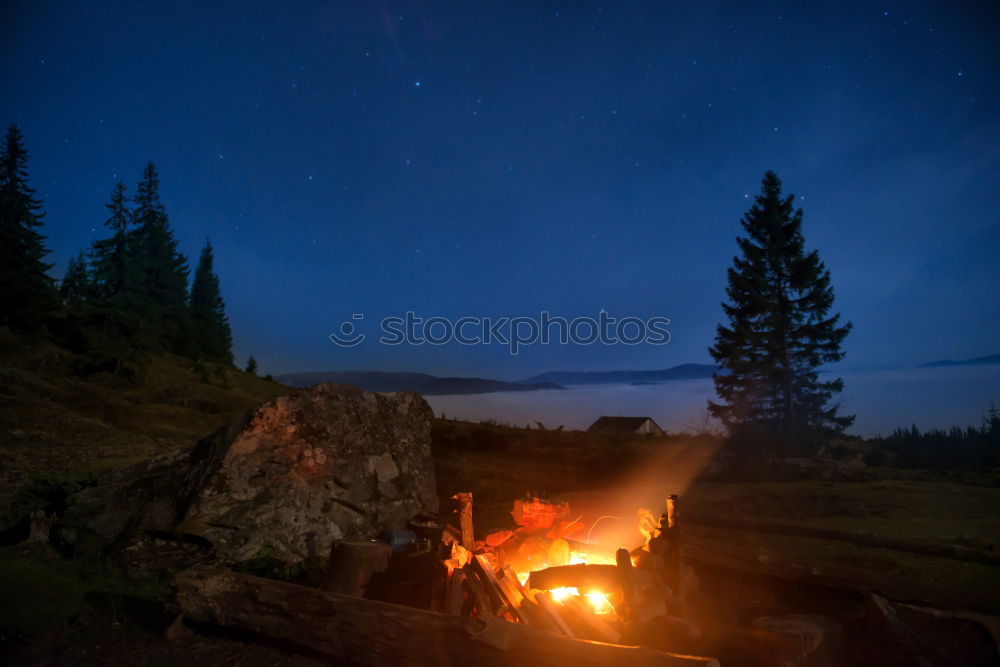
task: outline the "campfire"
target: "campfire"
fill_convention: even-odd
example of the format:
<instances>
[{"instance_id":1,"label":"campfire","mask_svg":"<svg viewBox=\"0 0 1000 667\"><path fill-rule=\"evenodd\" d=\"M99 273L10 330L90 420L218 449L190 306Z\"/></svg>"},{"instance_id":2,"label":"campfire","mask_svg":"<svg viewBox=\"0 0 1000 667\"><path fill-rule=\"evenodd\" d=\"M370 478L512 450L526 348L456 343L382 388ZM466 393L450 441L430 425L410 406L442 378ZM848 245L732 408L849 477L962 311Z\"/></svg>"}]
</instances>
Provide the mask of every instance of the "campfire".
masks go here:
<instances>
[{"instance_id":1,"label":"campfire","mask_svg":"<svg viewBox=\"0 0 1000 667\"><path fill-rule=\"evenodd\" d=\"M459 530L444 528L443 539L450 549L441 610L448 614L476 618L498 618L514 623L524 623L567 636L616 643L639 643L651 620L670 614L677 616L683 611L682 563L677 495L668 497L658 521L649 510L640 510L637 517L639 532L647 538L640 546L616 548L591 542L593 527L582 523L582 517L573 518L569 504L529 495L514 502L511 512L515 527L489 534L482 540L475 540L472 524L472 495L464 492L453 497L458 502Z\"/></svg>"},{"instance_id":2,"label":"campfire","mask_svg":"<svg viewBox=\"0 0 1000 667\"><path fill-rule=\"evenodd\" d=\"M178 611L191 620L244 630L362 664L507 666L517 664L538 667L608 667L620 665L718 667L718 660L681 654L689 651L680 639L697 636L697 626L684 619L685 589L692 581L684 576L676 496L670 496L658 520L648 511L637 517L644 542L632 548L590 543L594 527L572 516L569 504L531 495L513 502L513 527L476 539L472 518L472 493L457 494L457 526L439 523L435 517L425 514L410 522L410 530L393 532L387 541L337 541L332 547L327 578L320 590L197 565L174 577Z\"/></svg>"}]
</instances>

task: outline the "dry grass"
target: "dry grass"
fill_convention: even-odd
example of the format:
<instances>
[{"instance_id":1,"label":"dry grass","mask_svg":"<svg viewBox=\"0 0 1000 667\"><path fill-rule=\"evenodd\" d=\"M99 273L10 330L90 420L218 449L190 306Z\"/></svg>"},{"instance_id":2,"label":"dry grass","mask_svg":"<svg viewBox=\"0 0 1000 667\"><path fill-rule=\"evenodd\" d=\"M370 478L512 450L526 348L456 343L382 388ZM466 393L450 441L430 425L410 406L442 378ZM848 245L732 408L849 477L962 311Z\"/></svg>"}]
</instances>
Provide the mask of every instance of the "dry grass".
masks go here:
<instances>
[{"instance_id":1,"label":"dry grass","mask_svg":"<svg viewBox=\"0 0 1000 667\"><path fill-rule=\"evenodd\" d=\"M18 490L37 477L78 477L126 465L166 449L191 444L256 405L288 391L287 387L231 368L209 363L199 370L190 360L168 355L153 357L144 381L136 386L113 376L99 375L83 378L72 373L73 354L51 344L43 343L5 350L0 357L0 502L5 506Z\"/></svg>"}]
</instances>

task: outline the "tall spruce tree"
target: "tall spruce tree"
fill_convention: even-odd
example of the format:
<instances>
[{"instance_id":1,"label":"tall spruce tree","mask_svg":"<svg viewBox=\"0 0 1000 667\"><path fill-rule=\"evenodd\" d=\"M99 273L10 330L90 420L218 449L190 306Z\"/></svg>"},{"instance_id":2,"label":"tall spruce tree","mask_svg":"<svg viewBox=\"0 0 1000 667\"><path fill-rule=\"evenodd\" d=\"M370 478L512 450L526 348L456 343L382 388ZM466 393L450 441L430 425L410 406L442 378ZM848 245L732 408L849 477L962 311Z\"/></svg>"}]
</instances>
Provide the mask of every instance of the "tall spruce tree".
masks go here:
<instances>
[{"instance_id":1,"label":"tall spruce tree","mask_svg":"<svg viewBox=\"0 0 1000 667\"><path fill-rule=\"evenodd\" d=\"M92 296L93 292L90 273L89 273L85 253L81 251L69 260L65 273L59 285L59 294L64 305L77 306L85 304Z\"/></svg>"},{"instance_id":2,"label":"tall spruce tree","mask_svg":"<svg viewBox=\"0 0 1000 667\"><path fill-rule=\"evenodd\" d=\"M727 303L721 304L729 324L720 324L710 353L721 369L713 378L720 402L709 401L709 412L724 423L732 435L767 440L784 451L813 444L823 438L844 431L855 418L839 414L839 406L829 402L844 387L841 379L818 381L818 366L843 359L842 343L852 327L850 323L839 325L840 315L830 313L834 298L830 275L815 250L806 253L802 231L802 210L793 208L794 195L782 196L781 180L770 170L763 178L761 194L740 221L747 235L736 239L741 252L728 272Z\"/></svg>"},{"instance_id":3,"label":"tall spruce tree","mask_svg":"<svg viewBox=\"0 0 1000 667\"><path fill-rule=\"evenodd\" d=\"M140 291L148 309L149 322L153 325L159 345L168 350L185 354L191 354L187 302L187 259L179 252L166 212L159 195L159 178L154 164L150 161L145 168L136 190L132 215L135 227L132 233L141 281Z\"/></svg>"},{"instance_id":4,"label":"tall spruce tree","mask_svg":"<svg viewBox=\"0 0 1000 667\"><path fill-rule=\"evenodd\" d=\"M0 162L0 326L7 326L16 331L36 331L42 327L46 317L57 305L54 282L47 274L52 265L43 260L49 252L44 245L45 237L38 232L44 216L40 202L35 196L35 192L28 184L27 168L28 156L19 127L12 124L7 130Z\"/></svg>"},{"instance_id":5,"label":"tall spruce tree","mask_svg":"<svg viewBox=\"0 0 1000 667\"><path fill-rule=\"evenodd\" d=\"M90 254L96 298L106 304L117 300L124 308L126 299L132 303L128 304L136 307L142 280L141 268L135 240L130 234L131 215L127 205L126 186L120 180L116 185L106 206L110 215L103 224L112 232L110 237L93 241Z\"/></svg>"},{"instance_id":6,"label":"tall spruce tree","mask_svg":"<svg viewBox=\"0 0 1000 667\"><path fill-rule=\"evenodd\" d=\"M85 341L86 356L81 364L83 371L109 371L135 378L142 376L148 361L143 352L148 347L162 344L155 335L159 330L149 316L154 310L153 304L143 291L143 271L138 238L132 234L132 215L129 209L125 184L117 182L106 205L108 216L103 225L111 231L111 236L93 242L90 251L92 294L89 311L81 327L81 334Z\"/></svg>"},{"instance_id":7,"label":"tall spruce tree","mask_svg":"<svg viewBox=\"0 0 1000 667\"><path fill-rule=\"evenodd\" d=\"M214 271L213 247L208 239L201 253L192 284L190 299L191 321L196 343L198 356L225 363L232 363L232 339L230 327L225 312L225 305L221 295L218 276Z\"/></svg>"}]
</instances>

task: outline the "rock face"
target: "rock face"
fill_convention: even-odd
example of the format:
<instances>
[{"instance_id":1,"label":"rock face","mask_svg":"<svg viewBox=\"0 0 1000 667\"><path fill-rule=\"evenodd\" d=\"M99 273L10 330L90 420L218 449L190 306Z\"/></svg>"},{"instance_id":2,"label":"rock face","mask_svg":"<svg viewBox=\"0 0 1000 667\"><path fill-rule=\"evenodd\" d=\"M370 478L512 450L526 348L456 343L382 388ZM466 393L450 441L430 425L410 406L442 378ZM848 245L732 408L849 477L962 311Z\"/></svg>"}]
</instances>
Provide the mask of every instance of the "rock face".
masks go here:
<instances>
[{"instance_id":1,"label":"rock face","mask_svg":"<svg viewBox=\"0 0 1000 667\"><path fill-rule=\"evenodd\" d=\"M240 562L262 554L293 563L314 555L327 555L334 539L371 537L387 528L400 527L419 511L437 511L437 497L430 448L431 409L417 393L373 394L348 385L320 384L270 401L189 448L159 456L117 473L103 483L73 496L59 531L61 543L75 552L106 555L126 549L142 536L170 536L209 546L219 561Z\"/></svg>"}]
</instances>

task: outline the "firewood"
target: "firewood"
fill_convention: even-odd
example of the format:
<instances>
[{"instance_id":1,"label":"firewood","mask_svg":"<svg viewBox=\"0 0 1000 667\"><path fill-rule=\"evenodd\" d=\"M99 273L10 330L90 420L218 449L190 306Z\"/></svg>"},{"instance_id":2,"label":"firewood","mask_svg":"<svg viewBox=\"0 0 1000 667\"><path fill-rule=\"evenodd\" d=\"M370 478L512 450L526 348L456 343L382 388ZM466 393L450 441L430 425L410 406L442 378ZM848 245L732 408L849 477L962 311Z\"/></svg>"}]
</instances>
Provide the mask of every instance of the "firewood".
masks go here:
<instances>
[{"instance_id":1,"label":"firewood","mask_svg":"<svg viewBox=\"0 0 1000 667\"><path fill-rule=\"evenodd\" d=\"M517 576L508 565L500 570L496 575L497 582L503 590L506 596L516 607L520 607L527 595L526 591L523 589Z\"/></svg>"},{"instance_id":2,"label":"firewood","mask_svg":"<svg viewBox=\"0 0 1000 667\"><path fill-rule=\"evenodd\" d=\"M514 620L522 622L529 622L529 620L519 609L523 594L515 590L509 596L507 592L506 586L501 582L484 556L480 555L475 555L470 563L480 582L496 604L498 609L507 609Z\"/></svg>"},{"instance_id":3,"label":"firewood","mask_svg":"<svg viewBox=\"0 0 1000 667\"><path fill-rule=\"evenodd\" d=\"M633 579L633 566L631 556L627 549L621 548L616 553L616 562L619 569L621 590L626 607L630 608L634 608L638 600L638 592L636 589L636 583Z\"/></svg>"},{"instance_id":4,"label":"firewood","mask_svg":"<svg viewBox=\"0 0 1000 667\"><path fill-rule=\"evenodd\" d=\"M469 592L471 597L480 616L491 616L495 615L495 607L486 591L478 579L477 573L473 568L472 561L461 569L465 575L464 585Z\"/></svg>"},{"instance_id":5,"label":"firewood","mask_svg":"<svg viewBox=\"0 0 1000 667\"><path fill-rule=\"evenodd\" d=\"M529 623L548 632L555 634L560 634L560 629L550 614L542 608L540 604L530 598L526 598L522 603L521 608L522 613L529 619Z\"/></svg>"},{"instance_id":6,"label":"firewood","mask_svg":"<svg viewBox=\"0 0 1000 667\"><path fill-rule=\"evenodd\" d=\"M595 591L605 593L616 591L621 587L621 572L617 565L592 564L578 564L571 565L551 567L533 572L529 575L528 587L546 590L567 587L575 587L582 593Z\"/></svg>"},{"instance_id":7,"label":"firewood","mask_svg":"<svg viewBox=\"0 0 1000 667\"><path fill-rule=\"evenodd\" d=\"M453 496L453 499L457 500L459 504L461 539L462 546L471 551L474 551L475 542L473 524L472 510L473 496L471 492L462 492Z\"/></svg>"},{"instance_id":8,"label":"firewood","mask_svg":"<svg viewBox=\"0 0 1000 667\"><path fill-rule=\"evenodd\" d=\"M444 613L457 616L461 614L465 599L465 589L464 584L466 576L463 570L454 570L448 578L446 589L444 608Z\"/></svg>"},{"instance_id":9,"label":"firewood","mask_svg":"<svg viewBox=\"0 0 1000 667\"><path fill-rule=\"evenodd\" d=\"M569 637L574 637L576 636L571 629L565 619L563 619L558 606L548 590L536 592L535 600L540 606L551 618L561 633Z\"/></svg>"},{"instance_id":10,"label":"firewood","mask_svg":"<svg viewBox=\"0 0 1000 667\"><path fill-rule=\"evenodd\" d=\"M586 624L599 640L614 643L620 642L622 635L598 615L577 597L569 597L563 602L563 606L571 610L579 620Z\"/></svg>"},{"instance_id":11,"label":"firewood","mask_svg":"<svg viewBox=\"0 0 1000 667\"><path fill-rule=\"evenodd\" d=\"M631 667L719 667L714 659L685 657L643 648L586 641L555 635L525 624L505 624L506 651L473 638L482 631L483 620L462 618L419 609L321 591L302 586L230 572L206 566L199 566L180 572L173 580L178 610L196 627L217 626L258 636L265 640L282 642L361 665L397 665L401 667L425 667L429 665L475 665L479 667L508 667L515 664L536 667L610 667L624 665Z\"/></svg>"}]
</instances>

